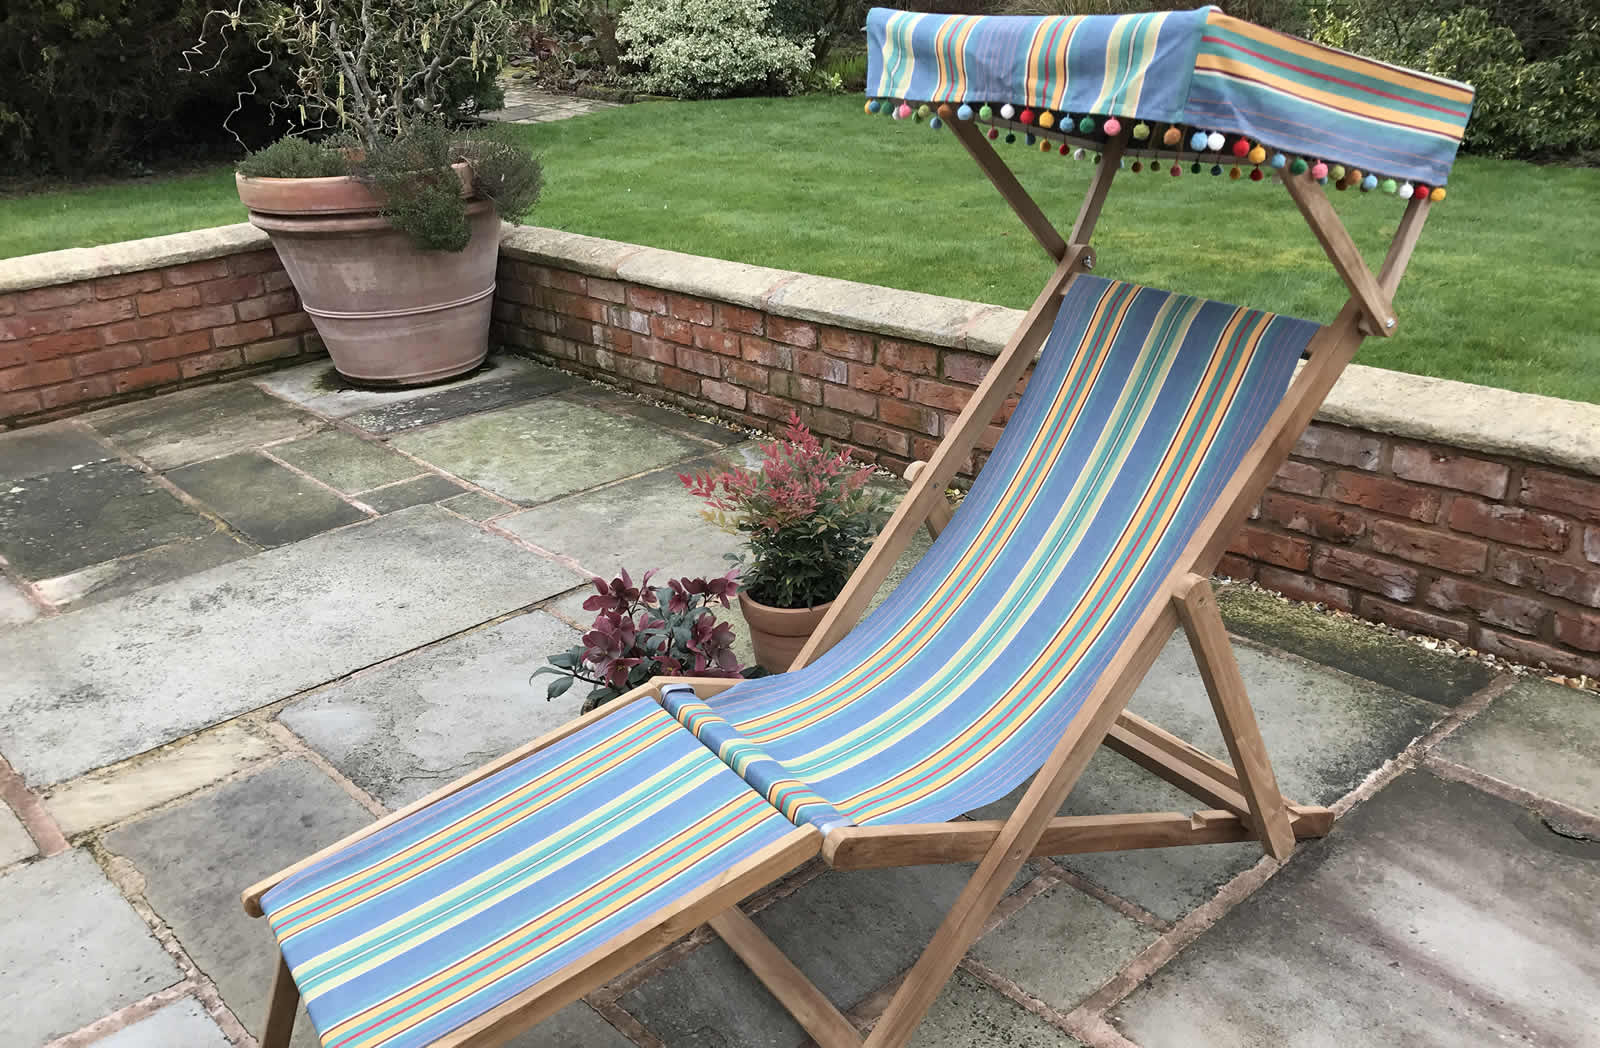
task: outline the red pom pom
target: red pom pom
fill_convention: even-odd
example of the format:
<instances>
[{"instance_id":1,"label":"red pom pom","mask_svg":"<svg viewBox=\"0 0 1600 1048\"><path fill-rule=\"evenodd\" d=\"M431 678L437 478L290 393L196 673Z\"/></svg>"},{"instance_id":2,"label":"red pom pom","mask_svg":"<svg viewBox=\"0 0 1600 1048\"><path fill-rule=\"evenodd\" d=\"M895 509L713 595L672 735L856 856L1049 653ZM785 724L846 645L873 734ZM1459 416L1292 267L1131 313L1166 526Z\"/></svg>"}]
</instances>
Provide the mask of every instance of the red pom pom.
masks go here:
<instances>
[{"instance_id":1,"label":"red pom pom","mask_svg":"<svg viewBox=\"0 0 1600 1048\"><path fill-rule=\"evenodd\" d=\"M988 138L992 140L998 139L999 131L995 128L991 127L988 133Z\"/></svg>"},{"instance_id":2,"label":"red pom pom","mask_svg":"<svg viewBox=\"0 0 1600 1048\"><path fill-rule=\"evenodd\" d=\"M1060 155L1067 156L1070 152L1070 148L1067 143L1063 142L1060 146L1059 151Z\"/></svg>"},{"instance_id":3,"label":"red pom pom","mask_svg":"<svg viewBox=\"0 0 1600 1048\"><path fill-rule=\"evenodd\" d=\"M1232 147L1232 153L1237 157L1244 158L1249 152L1251 147L1248 140L1244 138L1239 138L1234 143Z\"/></svg>"},{"instance_id":4,"label":"red pom pom","mask_svg":"<svg viewBox=\"0 0 1600 1048\"><path fill-rule=\"evenodd\" d=\"M1261 181L1264 177L1262 170L1258 167L1253 167L1249 176L1252 181Z\"/></svg>"},{"instance_id":5,"label":"red pom pom","mask_svg":"<svg viewBox=\"0 0 1600 1048\"><path fill-rule=\"evenodd\" d=\"M1181 176L1181 167L1175 162L1169 170L1170 175L1175 178Z\"/></svg>"},{"instance_id":6,"label":"red pom pom","mask_svg":"<svg viewBox=\"0 0 1600 1048\"><path fill-rule=\"evenodd\" d=\"M1427 198L1430 192L1430 187L1422 184L1415 184L1412 199L1422 199Z\"/></svg>"},{"instance_id":7,"label":"red pom pom","mask_svg":"<svg viewBox=\"0 0 1600 1048\"><path fill-rule=\"evenodd\" d=\"M1034 115L1031 109L1025 108L1018 117L1020 123L1027 125L1031 125L1034 120Z\"/></svg>"}]
</instances>

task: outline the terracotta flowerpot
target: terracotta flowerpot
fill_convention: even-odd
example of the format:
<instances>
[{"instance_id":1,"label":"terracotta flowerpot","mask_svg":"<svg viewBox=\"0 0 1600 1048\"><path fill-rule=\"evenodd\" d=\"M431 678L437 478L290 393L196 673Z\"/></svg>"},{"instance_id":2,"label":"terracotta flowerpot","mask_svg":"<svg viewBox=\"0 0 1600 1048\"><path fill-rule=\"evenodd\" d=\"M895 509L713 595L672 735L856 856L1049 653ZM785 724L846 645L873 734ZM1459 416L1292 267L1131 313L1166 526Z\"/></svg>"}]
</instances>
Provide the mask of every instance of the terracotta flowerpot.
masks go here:
<instances>
[{"instance_id":1,"label":"terracotta flowerpot","mask_svg":"<svg viewBox=\"0 0 1600 1048\"><path fill-rule=\"evenodd\" d=\"M831 601L813 607L797 609L783 609L763 604L750 598L742 589L737 595L741 611L749 629L757 663L770 673L785 672L809 639L831 606Z\"/></svg>"},{"instance_id":2,"label":"terracotta flowerpot","mask_svg":"<svg viewBox=\"0 0 1600 1048\"><path fill-rule=\"evenodd\" d=\"M235 176L239 196L250 212L251 223L267 231L339 373L355 381L375 385L414 385L442 380L475 368L486 357L498 251L499 219L490 201L472 200L467 205L472 238L462 252L423 251L379 214L380 202L368 188L352 177L290 179ZM454 166L466 197L471 178L464 163Z\"/></svg>"}]
</instances>

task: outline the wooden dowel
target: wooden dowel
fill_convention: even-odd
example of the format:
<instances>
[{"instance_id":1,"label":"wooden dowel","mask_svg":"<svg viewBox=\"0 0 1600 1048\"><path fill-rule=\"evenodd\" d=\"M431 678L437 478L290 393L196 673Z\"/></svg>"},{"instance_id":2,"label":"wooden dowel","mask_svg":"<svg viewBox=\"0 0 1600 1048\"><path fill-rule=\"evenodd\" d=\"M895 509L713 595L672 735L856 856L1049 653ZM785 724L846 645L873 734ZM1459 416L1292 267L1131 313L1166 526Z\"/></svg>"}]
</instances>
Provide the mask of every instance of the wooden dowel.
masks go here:
<instances>
[{"instance_id":1,"label":"wooden dowel","mask_svg":"<svg viewBox=\"0 0 1600 1048\"><path fill-rule=\"evenodd\" d=\"M739 908L732 908L710 919L709 925L791 1014L821 1048L860 1048L863 1039L841 1012L767 936Z\"/></svg>"},{"instance_id":2,"label":"wooden dowel","mask_svg":"<svg viewBox=\"0 0 1600 1048\"><path fill-rule=\"evenodd\" d=\"M925 527L932 538L937 539L948 524L953 515L954 509L947 499L934 503L925 522ZM927 465L924 460L912 461L907 467L904 476L907 481L914 481Z\"/></svg>"}]
</instances>

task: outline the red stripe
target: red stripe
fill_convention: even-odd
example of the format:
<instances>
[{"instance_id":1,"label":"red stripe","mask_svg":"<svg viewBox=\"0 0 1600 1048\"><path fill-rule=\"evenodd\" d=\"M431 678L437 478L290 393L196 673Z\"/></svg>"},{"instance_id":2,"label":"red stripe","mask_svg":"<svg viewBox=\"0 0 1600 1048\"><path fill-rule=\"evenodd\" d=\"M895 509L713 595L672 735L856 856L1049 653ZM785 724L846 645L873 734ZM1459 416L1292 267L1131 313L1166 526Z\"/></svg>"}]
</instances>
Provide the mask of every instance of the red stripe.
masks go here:
<instances>
[{"instance_id":1,"label":"red stripe","mask_svg":"<svg viewBox=\"0 0 1600 1048\"><path fill-rule=\"evenodd\" d=\"M1203 41L1234 49L1249 54L1266 62L1320 79L1411 105L1434 110L1458 118L1465 119L1466 114L1446 107L1406 98L1402 96L1282 61L1221 38L1207 35L1203 37Z\"/></svg>"}]
</instances>

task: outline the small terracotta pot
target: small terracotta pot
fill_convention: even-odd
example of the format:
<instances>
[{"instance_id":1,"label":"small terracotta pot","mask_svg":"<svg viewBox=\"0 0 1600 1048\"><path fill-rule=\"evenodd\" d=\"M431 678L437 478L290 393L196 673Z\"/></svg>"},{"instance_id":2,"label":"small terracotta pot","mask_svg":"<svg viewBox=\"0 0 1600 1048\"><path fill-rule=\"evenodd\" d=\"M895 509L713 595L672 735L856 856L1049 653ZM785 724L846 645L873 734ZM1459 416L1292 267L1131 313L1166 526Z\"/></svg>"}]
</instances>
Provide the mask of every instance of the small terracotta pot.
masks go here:
<instances>
[{"instance_id":1,"label":"small terracotta pot","mask_svg":"<svg viewBox=\"0 0 1600 1048\"><path fill-rule=\"evenodd\" d=\"M813 607L797 609L784 609L766 605L754 600L743 589L737 593L740 608L749 629L757 663L770 673L781 673L787 670L831 607L831 601Z\"/></svg>"},{"instance_id":2,"label":"small terracotta pot","mask_svg":"<svg viewBox=\"0 0 1600 1048\"><path fill-rule=\"evenodd\" d=\"M235 176L239 196L250 212L251 223L267 231L339 373L358 382L375 385L414 385L442 380L476 368L486 357L498 251L499 219L490 201L470 200L467 207L472 239L462 252L423 251L378 213L381 203L368 187L351 177L287 179ZM467 197L471 177L464 163L454 168Z\"/></svg>"}]
</instances>

